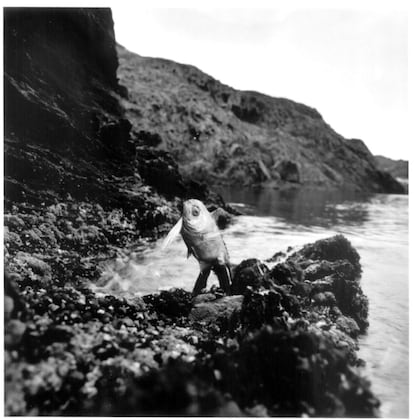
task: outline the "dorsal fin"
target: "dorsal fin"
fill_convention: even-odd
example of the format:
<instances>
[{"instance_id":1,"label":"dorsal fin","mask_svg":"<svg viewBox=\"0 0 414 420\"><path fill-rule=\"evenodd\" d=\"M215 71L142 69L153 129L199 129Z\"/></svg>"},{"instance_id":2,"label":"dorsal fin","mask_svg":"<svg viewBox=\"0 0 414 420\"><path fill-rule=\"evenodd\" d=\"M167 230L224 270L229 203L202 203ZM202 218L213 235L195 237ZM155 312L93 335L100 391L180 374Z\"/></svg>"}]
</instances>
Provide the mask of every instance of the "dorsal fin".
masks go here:
<instances>
[{"instance_id":1,"label":"dorsal fin","mask_svg":"<svg viewBox=\"0 0 414 420\"><path fill-rule=\"evenodd\" d=\"M169 232L165 239L164 240L162 246L161 245L161 250L165 250L174 239L180 234L182 227L183 221L181 217L178 221Z\"/></svg>"}]
</instances>

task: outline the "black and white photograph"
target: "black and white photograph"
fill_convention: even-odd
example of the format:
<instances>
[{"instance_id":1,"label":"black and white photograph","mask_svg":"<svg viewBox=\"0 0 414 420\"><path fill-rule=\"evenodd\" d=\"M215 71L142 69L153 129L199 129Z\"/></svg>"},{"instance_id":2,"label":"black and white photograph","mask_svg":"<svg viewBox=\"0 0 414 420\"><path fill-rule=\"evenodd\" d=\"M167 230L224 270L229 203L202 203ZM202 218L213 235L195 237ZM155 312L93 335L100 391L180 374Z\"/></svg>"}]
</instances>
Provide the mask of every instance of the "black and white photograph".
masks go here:
<instances>
[{"instance_id":1,"label":"black and white photograph","mask_svg":"<svg viewBox=\"0 0 414 420\"><path fill-rule=\"evenodd\" d=\"M134 2L107 2L81 5L3 4L3 264L4 416L104 417L356 417L409 418L409 162L409 19L408 1L226 0L218 1L142 0Z\"/></svg>"}]
</instances>

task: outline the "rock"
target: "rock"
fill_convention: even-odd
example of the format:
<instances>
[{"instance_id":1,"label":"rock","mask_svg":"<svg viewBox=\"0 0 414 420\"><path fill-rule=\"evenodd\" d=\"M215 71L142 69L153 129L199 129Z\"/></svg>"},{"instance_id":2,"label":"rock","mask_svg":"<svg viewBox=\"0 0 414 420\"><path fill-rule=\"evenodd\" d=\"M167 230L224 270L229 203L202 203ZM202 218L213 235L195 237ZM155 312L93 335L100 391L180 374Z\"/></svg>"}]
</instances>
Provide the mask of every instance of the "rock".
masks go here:
<instances>
[{"instance_id":1,"label":"rock","mask_svg":"<svg viewBox=\"0 0 414 420\"><path fill-rule=\"evenodd\" d=\"M334 309L333 305L337 305L337 310L345 315L353 318L362 332L368 327L368 300L362 291L359 281L361 271L360 258L358 253L344 236L337 235L333 237L317 241L312 244L305 245L302 249L289 256L288 260L304 267L303 275L308 283L295 283L294 290L302 296L308 294L309 298L313 298L317 306L328 306Z\"/></svg>"},{"instance_id":2,"label":"rock","mask_svg":"<svg viewBox=\"0 0 414 420\"><path fill-rule=\"evenodd\" d=\"M323 261L313 262L304 269L304 278L311 281L336 273L340 273L344 275L350 279L355 279L360 273L358 266L352 264L346 260L331 261L321 260Z\"/></svg>"},{"instance_id":3,"label":"rock","mask_svg":"<svg viewBox=\"0 0 414 420\"><path fill-rule=\"evenodd\" d=\"M216 295L213 293L203 293L198 295L193 298L193 305L198 305L196 304L210 302L216 300Z\"/></svg>"},{"instance_id":4,"label":"rock","mask_svg":"<svg viewBox=\"0 0 414 420\"><path fill-rule=\"evenodd\" d=\"M368 299L363 293L359 284L341 277L338 277L334 279L333 289L339 307L344 314L352 317L357 323L362 332L366 330L369 324L368 321Z\"/></svg>"},{"instance_id":5,"label":"rock","mask_svg":"<svg viewBox=\"0 0 414 420\"><path fill-rule=\"evenodd\" d=\"M280 162L279 162L275 168L279 173L282 180L285 181L295 183L300 183L301 181L300 176L300 172L298 164L295 162L287 160L288 161L284 160Z\"/></svg>"},{"instance_id":6,"label":"rock","mask_svg":"<svg viewBox=\"0 0 414 420\"><path fill-rule=\"evenodd\" d=\"M286 253L282 251L278 251L271 257L264 261L267 262L277 262L282 259L286 257L287 255Z\"/></svg>"},{"instance_id":7,"label":"rock","mask_svg":"<svg viewBox=\"0 0 414 420\"><path fill-rule=\"evenodd\" d=\"M6 321L10 318L14 308L14 303L13 299L9 296L5 296L4 299L4 311L5 321Z\"/></svg>"},{"instance_id":8,"label":"rock","mask_svg":"<svg viewBox=\"0 0 414 420\"><path fill-rule=\"evenodd\" d=\"M337 318L335 322L337 327L342 331L348 335L353 338L355 338L359 335L361 331L358 325L355 320L349 317L343 316L341 316Z\"/></svg>"},{"instance_id":9,"label":"rock","mask_svg":"<svg viewBox=\"0 0 414 420\"><path fill-rule=\"evenodd\" d=\"M316 306L326 306L331 307L335 305L337 303L335 295L331 292L321 292L314 295L313 296L313 301Z\"/></svg>"},{"instance_id":10,"label":"rock","mask_svg":"<svg viewBox=\"0 0 414 420\"><path fill-rule=\"evenodd\" d=\"M241 309L243 301L243 296L239 295L234 296L228 296L211 301L196 303L190 313L189 319L193 322L202 322L207 324L216 323L222 318L229 319L239 313Z\"/></svg>"},{"instance_id":11,"label":"rock","mask_svg":"<svg viewBox=\"0 0 414 420\"><path fill-rule=\"evenodd\" d=\"M23 220L17 215L11 214L5 214L4 217L4 222L5 226L10 226L10 227L18 230L24 228L25 224Z\"/></svg>"},{"instance_id":12,"label":"rock","mask_svg":"<svg viewBox=\"0 0 414 420\"><path fill-rule=\"evenodd\" d=\"M267 408L262 404L258 404L254 406L245 410L248 416L257 417L269 417L269 414Z\"/></svg>"},{"instance_id":13,"label":"rock","mask_svg":"<svg viewBox=\"0 0 414 420\"><path fill-rule=\"evenodd\" d=\"M296 260L299 262L306 260L325 260L333 262L340 260L348 260L360 274L361 270L361 267L359 262L360 258L357 252L343 235L336 235L330 238L323 239L311 244L306 245L298 252L292 255L291 259ZM330 274L329 272L324 274Z\"/></svg>"},{"instance_id":14,"label":"rock","mask_svg":"<svg viewBox=\"0 0 414 420\"><path fill-rule=\"evenodd\" d=\"M140 175L146 183L154 187L156 190L169 196L182 196L185 192L185 188L184 183L178 170L178 166L177 164L169 153L151 149L144 147L137 147L137 168Z\"/></svg>"},{"instance_id":15,"label":"rock","mask_svg":"<svg viewBox=\"0 0 414 420\"><path fill-rule=\"evenodd\" d=\"M296 417L303 416L325 417L340 414L347 416L355 412L363 413L367 416L374 416L378 414L379 403L370 390L368 384L348 365L345 353L336 350L333 342L325 335L318 336L306 331L290 331L268 326L246 336L242 341L239 350L230 354L215 355L209 365L210 370L219 367L223 373L222 386L229 393L237 396L241 408L259 404L265 405L270 416L280 413Z\"/></svg>"},{"instance_id":16,"label":"rock","mask_svg":"<svg viewBox=\"0 0 414 420\"><path fill-rule=\"evenodd\" d=\"M154 132L150 132L142 130L137 133L136 132L136 137L139 142L143 142L146 145L151 147L155 147L159 145L163 142L161 137L158 133Z\"/></svg>"},{"instance_id":17,"label":"rock","mask_svg":"<svg viewBox=\"0 0 414 420\"><path fill-rule=\"evenodd\" d=\"M242 325L249 330L253 330L261 328L265 324L277 325L278 327L283 329L287 328L287 316L291 315L295 317L299 315L300 307L298 299L293 295L287 292L282 287L275 290L255 291L249 289L245 292L245 296L240 317Z\"/></svg>"},{"instance_id":18,"label":"rock","mask_svg":"<svg viewBox=\"0 0 414 420\"><path fill-rule=\"evenodd\" d=\"M259 260L255 259L250 259L242 261L234 270L232 284L231 286L232 290L232 294L243 294L248 286L256 289L260 287L263 283L265 274L269 271L268 267Z\"/></svg>"},{"instance_id":19,"label":"rock","mask_svg":"<svg viewBox=\"0 0 414 420\"><path fill-rule=\"evenodd\" d=\"M6 269L4 275L4 282L5 304L5 315L9 311L8 315L12 316L13 313L18 312L25 312L25 304L20 292L18 284L22 281L21 277L16 273L12 273Z\"/></svg>"},{"instance_id":20,"label":"rock","mask_svg":"<svg viewBox=\"0 0 414 420\"><path fill-rule=\"evenodd\" d=\"M20 237L16 232L11 232L7 226L5 226L4 231L4 240L5 248L10 252L16 251L22 248L23 244L23 242Z\"/></svg>"},{"instance_id":21,"label":"rock","mask_svg":"<svg viewBox=\"0 0 414 420\"><path fill-rule=\"evenodd\" d=\"M233 219L233 216L228 212L222 208L218 207L211 213L217 224L220 230L221 229L222 230L229 226ZM211 211L210 208L209 211Z\"/></svg>"},{"instance_id":22,"label":"rock","mask_svg":"<svg viewBox=\"0 0 414 420\"><path fill-rule=\"evenodd\" d=\"M23 252L18 252L16 255L16 260L21 264L29 268L36 274L42 277L46 277L50 278L51 273L51 269L50 265L46 263L42 260L30 254Z\"/></svg>"},{"instance_id":23,"label":"rock","mask_svg":"<svg viewBox=\"0 0 414 420\"><path fill-rule=\"evenodd\" d=\"M314 293L317 292L321 292L332 291L333 289L333 285L336 277L337 277L334 273L334 275L330 275L321 277L311 282L309 281L307 282L311 284L313 294Z\"/></svg>"},{"instance_id":24,"label":"rock","mask_svg":"<svg viewBox=\"0 0 414 420\"><path fill-rule=\"evenodd\" d=\"M174 289L167 291L163 291L157 295L150 295L144 296L144 302L149 305L158 313L166 316L175 318L180 317L187 317L191 311L192 305L192 296L190 292L185 291L182 289Z\"/></svg>"},{"instance_id":25,"label":"rock","mask_svg":"<svg viewBox=\"0 0 414 420\"><path fill-rule=\"evenodd\" d=\"M288 261L286 262L277 264L269 273L269 277L278 285L295 285L299 282L301 282L303 277L303 273L301 269L298 264L297 264L292 261Z\"/></svg>"},{"instance_id":26,"label":"rock","mask_svg":"<svg viewBox=\"0 0 414 420\"><path fill-rule=\"evenodd\" d=\"M224 415L229 416L240 415L240 410L235 402L226 398L209 383L198 377L191 364L180 361L172 361L162 369L150 371L146 374L136 377L130 375L123 377L121 366L113 365L106 368L102 375L96 382L97 396L104 396L104 399L95 397L88 401L83 402L80 412L84 415L123 416L133 414L144 416L219 416ZM116 382L120 382L122 386L117 393L110 392ZM112 375L107 374L112 370Z\"/></svg>"},{"instance_id":27,"label":"rock","mask_svg":"<svg viewBox=\"0 0 414 420\"><path fill-rule=\"evenodd\" d=\"M5 348L12 348L18 345L22 339L23 335L26 330L26 326L22 321L15 319L11 319L5 326Z\"/></svg>"},{"instance_id":28,"label":"rock","mask_svg":"<svg viewBox=\"0 0 414 420\"><path fill-rule=\"evenodd\" d=\"M125 298L126 302L130 305L134 307L138 310L141 311L145 311L146 309L146 305L142 297L140 296L135 296L127 295Z\"/></svg>"}]
</instances>

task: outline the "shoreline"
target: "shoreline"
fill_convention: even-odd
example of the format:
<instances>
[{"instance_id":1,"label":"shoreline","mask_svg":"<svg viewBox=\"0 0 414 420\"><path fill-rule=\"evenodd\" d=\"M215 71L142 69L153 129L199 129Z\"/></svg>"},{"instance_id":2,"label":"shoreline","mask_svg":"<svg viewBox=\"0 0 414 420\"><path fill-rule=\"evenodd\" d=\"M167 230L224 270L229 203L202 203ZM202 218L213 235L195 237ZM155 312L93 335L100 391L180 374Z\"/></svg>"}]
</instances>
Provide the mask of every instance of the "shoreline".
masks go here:
<instances>
[{"instance_id":1,"label":"shoreline","mask_svg":"<svg viewBox=\"0 0 414 420\"><path fill-rule=\"evenodd\" d=\"M31 255L16 253L19 264L8 266L16 271L5 279L8 286L6 313L6 414L44 415L175 415L310 415L323 416L360 414L376 416L379 403L370 390L369 383L353 370L362 363L356 355L358 335L367 327L367 301L359 285L359 255L344 237L339 236L309 244L269 270L264 263L254 259L242 262L235 269L233 296L226 297L215 287L193 300L189 292L179 289L138 297L96 296L73 271L77 261L63 260L59 272L36 252ZM282 398L274 393L275 386L281 393L286 386L293 387L294 392ZM284 374L291 378L300 377L300 382L281 383ZM313 386L319 375L326 376L328 383ZM18 227L17 217L7 221ZM272 360L271 365L263 366L262 360ZM268 377L269 368L279 373ZM256 354L258 347L263 349L264 355ZM168 398L178 401L172 407ZM257 378L249 385L251 375Z\"/></svg>"}]
</instances>

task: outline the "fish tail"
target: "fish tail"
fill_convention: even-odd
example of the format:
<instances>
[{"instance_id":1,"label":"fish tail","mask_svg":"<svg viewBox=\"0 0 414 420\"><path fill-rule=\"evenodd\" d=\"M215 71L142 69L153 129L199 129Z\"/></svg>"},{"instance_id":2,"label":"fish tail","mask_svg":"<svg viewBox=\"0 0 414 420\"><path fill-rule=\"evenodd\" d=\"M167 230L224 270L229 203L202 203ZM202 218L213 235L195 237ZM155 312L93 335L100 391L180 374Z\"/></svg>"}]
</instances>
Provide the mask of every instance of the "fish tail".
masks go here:
<instances>
[{"instance_id":1,"label":"fish tail","mask_svg":"<svg viewBox=\"0 0 414 420\"><path fill-rule=\"evenodd\" d=\"M231 270L229 264L220 264L215 266L214 270L218 278L220 286L228 296L231 294L231 285L232 281Z\"/></svg>"},{"instance_id":2,"label":"fish tail","mask_svg":"<svg viewBox=\"0 0 414 420\"><path fill-rule=\"evenodd\" d=\"M207 281L211 270L210 268L206 268L203 270L201 270L199 275L197 279L192 293L193 297L196 296L201 293L201 292L205 287L206 289Z\"/></svg>"}]
</instances>

